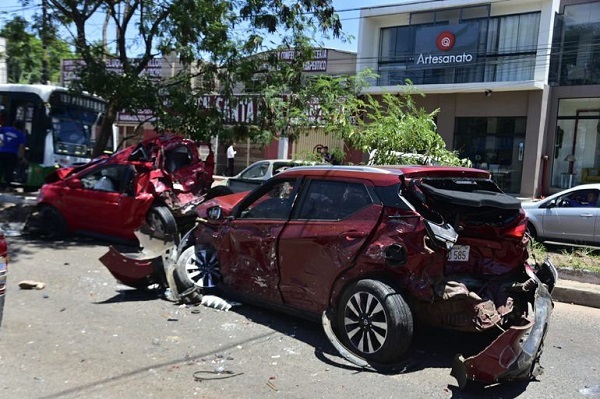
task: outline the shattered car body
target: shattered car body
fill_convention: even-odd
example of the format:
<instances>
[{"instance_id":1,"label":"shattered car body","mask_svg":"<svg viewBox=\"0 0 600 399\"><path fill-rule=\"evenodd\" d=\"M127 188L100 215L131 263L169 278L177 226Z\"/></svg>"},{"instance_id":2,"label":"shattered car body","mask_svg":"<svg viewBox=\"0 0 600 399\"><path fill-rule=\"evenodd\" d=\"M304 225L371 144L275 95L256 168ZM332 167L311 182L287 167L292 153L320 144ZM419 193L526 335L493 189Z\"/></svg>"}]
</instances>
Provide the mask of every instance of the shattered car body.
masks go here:
<instances>
[{"instance_id":1,"label":"shattered car body","mask_svg":"<svg viewBox=\"0 0 600 399\"><path fill-rule=\"evenodd\" d=\"M415 321L444 329L474 332L497 331L497 337L477 355L465 358L457 354L452 372L461 387L472 381L487 383L531 379L539 373L538 363L552 308L551 291L556 280L556 270L549 261L539 264L528 264L526 218L518 200L501 192L487 171L465 168L416 166L388 167L314 167L294 168L279 174L254 191L219 197L204 202L197 209L199 223L181 241L170 257L163 257L165 274L179 292L195 287L209 290L214 284L224 293L238 299L292 312L315 319L321 318L326 334L342 356L360 366L380 370L392 367L402 359L410 345ZM136 268L134 259L126 260L114 251L102 262L113 272Z\"/></svg>"},{"instance_id":2,"label":"shattered car body","mask_svg":"<svg viewBox=\"0 0 600 399\"><path fill-rule=\"evenodd\" d=\"M210 146L177 136L167 135L144 140L138 144L126 148L108 157L101 157L81 166L58 169L48 176L38 195L36 208L26 227L32 230L41 230L49 235L59 236L68 232L78 232L125 241L136 241L135 232L145 221L161 235L175 235L180 231L184 231L194 224L194 207L205 198L213 182L214 155Z\"/></svg>"}]
</instances>

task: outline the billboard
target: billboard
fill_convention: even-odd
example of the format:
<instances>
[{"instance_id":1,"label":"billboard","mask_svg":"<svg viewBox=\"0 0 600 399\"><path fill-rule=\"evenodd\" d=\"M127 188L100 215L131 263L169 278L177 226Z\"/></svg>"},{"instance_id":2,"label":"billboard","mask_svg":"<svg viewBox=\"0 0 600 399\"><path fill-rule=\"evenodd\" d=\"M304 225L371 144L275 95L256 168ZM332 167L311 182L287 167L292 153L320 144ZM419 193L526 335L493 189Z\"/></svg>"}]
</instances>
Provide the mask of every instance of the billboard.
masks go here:
<instances>
[{"instance_id":1,"label":"billboard","mask_svg":"<svg viewBox=\"0 0 600 399\"><path fill-rule=\"evenodd\" d=\"M479 22L470 22L452 25L442 25L416 28L415 39L415 54L413 67L426 68L435 68L457 66L473 63L476 61L479 39Z\"/></svg>"}]
</instances>

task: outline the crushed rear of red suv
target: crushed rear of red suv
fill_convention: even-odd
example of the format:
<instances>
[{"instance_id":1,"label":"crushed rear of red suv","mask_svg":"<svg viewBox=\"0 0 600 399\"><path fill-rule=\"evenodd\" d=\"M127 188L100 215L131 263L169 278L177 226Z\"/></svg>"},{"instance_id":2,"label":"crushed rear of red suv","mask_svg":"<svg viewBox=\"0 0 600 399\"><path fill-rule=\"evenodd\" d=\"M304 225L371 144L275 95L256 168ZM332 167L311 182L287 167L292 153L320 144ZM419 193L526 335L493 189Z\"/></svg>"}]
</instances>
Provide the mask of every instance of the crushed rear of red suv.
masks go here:
<instances>
[{"instance_id":1,"label":"crushed rear of red suv","mask_svg":"<svg viewBox=\"0 0 600 399\"><path fill-rule=\"evenodd\" d=\"M517 199L501 192L487 171L466 168L410 166L394 167L355 167L315 166L294 168L279 174L254 191L219 197L204 202L196 210L200 218L197 226L186 235L171 256L163 256L165 281L178 293L198 286L204 291L215 287L228 296L313 318L321 317L326 334L342 356L360 366L380 370L389 370L402 359L410 345L415 323L468 332L498 332L491 343L477 355L465 358L457 354L452 372L462 388L471 380L486 383L531 379L540 373L539 360L553 305L550 293L556 281L556 269L548 261L530 264L527 248L526 219ZM113 249L101 259L113 274L123 276L144 266L140 260L126 260ZM147 267L146 274L156 274L157 267Z\"/></svg>"}]
</instances>

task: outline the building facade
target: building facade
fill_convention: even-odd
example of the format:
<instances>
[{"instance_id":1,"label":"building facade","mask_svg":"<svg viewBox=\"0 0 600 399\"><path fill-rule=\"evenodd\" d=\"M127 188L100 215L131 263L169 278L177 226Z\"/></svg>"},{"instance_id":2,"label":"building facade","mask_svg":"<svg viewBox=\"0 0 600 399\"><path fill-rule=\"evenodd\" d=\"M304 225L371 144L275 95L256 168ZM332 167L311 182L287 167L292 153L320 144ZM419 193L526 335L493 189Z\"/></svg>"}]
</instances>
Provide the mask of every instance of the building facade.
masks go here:
<instances>
[{"instance_id":1,"label":"building facade","mask_svg":"<svg viewBox=\"0 0 600 399\"><path fill-rule=\"evenodd\" d=\"M598 77L600 2L557 0L446 0L431 2L415 2L361 9L356 70L371 69L379 75L367 91L372 95L401 91L407 78L427 97L417 101L428 110L440 109L437 119L438 131L450 148L469 158L476 167L490 170L495 180L506 192L529 197L545 195L598 175L596 156L598 116L600 89Z\"/></svg>"}]
</instances>

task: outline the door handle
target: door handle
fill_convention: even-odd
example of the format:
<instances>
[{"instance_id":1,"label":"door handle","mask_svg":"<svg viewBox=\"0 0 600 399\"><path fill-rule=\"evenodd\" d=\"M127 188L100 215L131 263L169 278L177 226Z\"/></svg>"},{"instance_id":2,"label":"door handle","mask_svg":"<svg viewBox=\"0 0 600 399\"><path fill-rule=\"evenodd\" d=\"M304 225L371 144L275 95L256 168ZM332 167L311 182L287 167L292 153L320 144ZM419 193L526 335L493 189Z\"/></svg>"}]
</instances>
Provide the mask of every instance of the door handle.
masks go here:
<instances>
[{"instance_id":1,"label":"door handle","mask_svg":"<svg viewBox=\"0 0 600 399\"><path fill-rule=\"evenodd\" d=\"M594 215L590 213L584 213L580 214L581 217L590 218L588 217L593 217Z\"/></svg>"},{"instance_id":2,"label":"door handle","mask_svg":"<svg viewBox=\"0 0 600 399\"><path fill-rule=\"evenodd\" d=\"M343 233L340 236L344 239L348 241L356 239L365 238L367 234L368 233L355 230L351 230Z\"/></svg>"}]
</instances>

